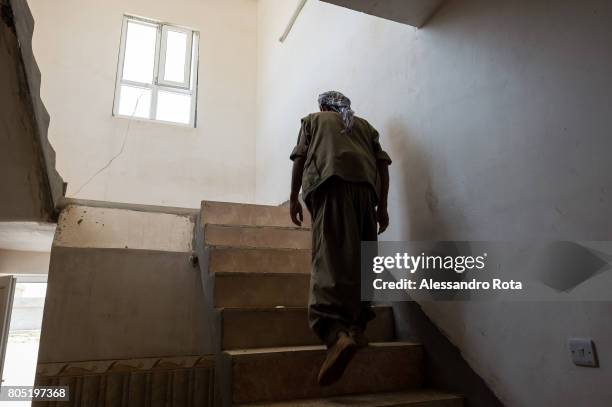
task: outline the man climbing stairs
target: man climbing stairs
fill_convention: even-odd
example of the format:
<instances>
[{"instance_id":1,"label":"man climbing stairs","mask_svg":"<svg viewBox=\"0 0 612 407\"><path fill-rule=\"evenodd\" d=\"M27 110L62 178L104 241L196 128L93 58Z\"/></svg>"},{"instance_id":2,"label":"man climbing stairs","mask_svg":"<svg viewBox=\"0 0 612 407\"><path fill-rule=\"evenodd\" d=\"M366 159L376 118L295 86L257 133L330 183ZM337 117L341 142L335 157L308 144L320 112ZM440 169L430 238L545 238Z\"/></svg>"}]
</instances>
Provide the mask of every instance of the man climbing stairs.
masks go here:
<instances>
[{"instance_id":1,"label":"man climbing stairs","mask_svg":"<svg viewBox=\"0 0 612 407\"><path fill-rule=\"evenodd\" d=\"M308 225L297 229L291 222L287 208L279 207L204 201L202 206L196 233L196 244L206 298L214 319L213 341L217 360L217 406L353 406L376 407L390 406L433 407L458 407L463 405L462 397L423 388L423 349L419 343L394 342L393 312L390 306L376 306L376 319L370 324L366 333L370 340L370 346L358 352L340 381L329 387L320 387L317 383L317 375L325 357L325 349L308 327L307 316L311 247L311 237Z\"/></svg>"}]
</instances>

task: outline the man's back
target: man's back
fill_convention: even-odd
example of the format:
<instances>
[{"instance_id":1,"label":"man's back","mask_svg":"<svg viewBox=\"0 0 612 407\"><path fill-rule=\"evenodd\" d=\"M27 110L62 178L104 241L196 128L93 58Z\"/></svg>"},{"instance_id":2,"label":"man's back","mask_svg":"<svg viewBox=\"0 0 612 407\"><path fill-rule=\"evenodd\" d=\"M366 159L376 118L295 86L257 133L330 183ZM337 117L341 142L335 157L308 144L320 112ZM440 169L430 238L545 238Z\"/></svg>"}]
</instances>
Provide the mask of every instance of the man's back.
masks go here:
<instances>
[{"instance_id":1,"label":"man's back","mask_svg":"<svg viewBox=\"0 0 612 407\"><path fill-rule=\"evenodd\" d=\"M304 195L308 195L315 188L331 176L337 176L347 181L369 183L378 194L379 184L377 169L377 160L381 159L390 161L378 142L378 133L366 120L359 117L354 117L354 123L350 131L346 129L340 114L332 111L326 111L311 114L302 119L302 124L298 144L294 150L295 155L304 155L306 159L303 181Z\"/></svg>"}]
</instances>

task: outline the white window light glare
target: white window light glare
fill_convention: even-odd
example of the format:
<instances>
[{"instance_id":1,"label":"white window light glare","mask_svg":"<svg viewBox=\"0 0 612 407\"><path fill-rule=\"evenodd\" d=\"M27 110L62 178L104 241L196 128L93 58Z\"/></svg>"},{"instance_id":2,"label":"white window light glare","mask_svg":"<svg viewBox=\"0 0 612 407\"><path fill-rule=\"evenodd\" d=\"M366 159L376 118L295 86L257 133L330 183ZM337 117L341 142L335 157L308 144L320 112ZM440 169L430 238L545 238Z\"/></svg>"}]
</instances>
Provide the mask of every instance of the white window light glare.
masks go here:
<instances>
[{"instance_id":1,"label":"white window light glare","mask_svg":"<svg viewBox=\"0 0 612 407\"><path fill-rule=\"evenodd\" d=\"M198 33L193 30L131 16L124 16L113 114L122 117L142 119L196 127L197 82L197 69Z\"/></svg>"},{"instance_id":2,"label":"white window light glare","mask_svg":"<svg viewBox=\"0 0 612 407\"><path fill-rule=\"evenodd\" d=\"M153 82L155 59L155 51L157 39L157 28L152 25L136 23L128 20L126 32L124 60L123 66L122 79L130 81L152 84Z\"/></svg>"}]
</instances>

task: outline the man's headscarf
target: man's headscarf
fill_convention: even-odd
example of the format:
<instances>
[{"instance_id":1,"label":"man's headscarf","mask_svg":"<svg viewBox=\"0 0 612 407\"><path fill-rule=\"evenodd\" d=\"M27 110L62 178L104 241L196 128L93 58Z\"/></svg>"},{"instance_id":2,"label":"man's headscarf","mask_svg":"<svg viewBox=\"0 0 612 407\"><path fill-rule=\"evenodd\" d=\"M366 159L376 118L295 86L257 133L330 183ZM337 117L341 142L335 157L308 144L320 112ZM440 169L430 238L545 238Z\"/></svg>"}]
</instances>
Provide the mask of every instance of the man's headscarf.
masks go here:
<instances>
[{"instance_id":1,"label":"man's headscarf","mask_svg":"<svg viewBox=\"0 0 612 407\"><path fill-rule=\"evenodd\" d=\"M338 91L329 91L320 95L318 99L319 105L327 107L340 114L344 123L346 129L350 131L352 129L354 121L354 112L351 108L351 100Z\"/></svg>"}]
</instances>

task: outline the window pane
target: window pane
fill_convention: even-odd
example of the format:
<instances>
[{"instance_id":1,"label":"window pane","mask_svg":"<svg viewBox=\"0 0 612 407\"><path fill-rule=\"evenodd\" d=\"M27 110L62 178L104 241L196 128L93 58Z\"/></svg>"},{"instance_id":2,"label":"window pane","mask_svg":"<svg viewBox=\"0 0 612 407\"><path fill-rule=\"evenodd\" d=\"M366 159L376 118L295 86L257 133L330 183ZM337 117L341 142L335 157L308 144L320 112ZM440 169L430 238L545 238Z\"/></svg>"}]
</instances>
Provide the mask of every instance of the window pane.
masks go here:
<instances>
[{"instance_id":1,"label":"window pane","mask_svg":"<svg viewBox=\"0 0 612 407\"><path fill-rule=\"evenodd\" d=\"M161 120L179 123L190 124L191 102L191 95L164 91L160 90L158 94L156 119Z\"/></svg>"},{"instance_id":2,"label":"window pane","mask_svg":"<svg viewBox=\"0 0 612 407\"><path fill-rule=\"evenodd\" d=\"M131 116L141 118L150 118L151 93L150 89L136 87L125 85L121 85L118 113L125 116Z\"/></svg>"},{"instance_id":3,"label":"window pane","mask_svg":"<svg viewBox=\"0 0 612 407\"><path fill-rule=\"evenodd\" d=\"M163 80L181 83L185 83L187 78L185 78L185 66L186 62L188 37L186 33L168 30L166 40L166 50L164 70L164 76Z\"/></svg>"},{"instance_id":4,"label":"window pane","mask_svg":"<svg viewBox=\"0 0 612 407\"><path fill-rule=\"evenodd\" d=\"M157 33L157 28L153 26L141 24L130 21L128 22L123 71L123 79L150 84L153 80L154 63Z\"/></svg>"}]
</instances>

